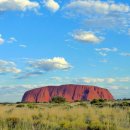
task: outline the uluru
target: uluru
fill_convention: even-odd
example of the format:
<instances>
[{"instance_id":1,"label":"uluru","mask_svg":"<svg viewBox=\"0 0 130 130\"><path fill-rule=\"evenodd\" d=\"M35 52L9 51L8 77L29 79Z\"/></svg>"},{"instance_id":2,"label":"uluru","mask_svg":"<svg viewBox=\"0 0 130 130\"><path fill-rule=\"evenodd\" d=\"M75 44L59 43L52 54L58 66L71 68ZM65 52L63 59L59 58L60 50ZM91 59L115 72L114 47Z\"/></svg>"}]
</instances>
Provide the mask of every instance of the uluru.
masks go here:
<instances>
[{"instance_id":1,"label":"uluru","mask_svg":"<svg viewBox=\"0 0 130 130\"><path fill-rule=\"evenodd\" d=\"M54 86L47 86L39 88L36 88L28 91L23 95L22 102L47 102L51 101L52 98L56 96L61 96L65 98L67 100L65 101L71 102L83 100L88 100L90 101L94 99L101 99L112 100L114 99L112 95L109 91L108 89L103 88L95 86L83 85L78 85L70 84L66 84L68 85Z\"/></svg>"}]
</instances>

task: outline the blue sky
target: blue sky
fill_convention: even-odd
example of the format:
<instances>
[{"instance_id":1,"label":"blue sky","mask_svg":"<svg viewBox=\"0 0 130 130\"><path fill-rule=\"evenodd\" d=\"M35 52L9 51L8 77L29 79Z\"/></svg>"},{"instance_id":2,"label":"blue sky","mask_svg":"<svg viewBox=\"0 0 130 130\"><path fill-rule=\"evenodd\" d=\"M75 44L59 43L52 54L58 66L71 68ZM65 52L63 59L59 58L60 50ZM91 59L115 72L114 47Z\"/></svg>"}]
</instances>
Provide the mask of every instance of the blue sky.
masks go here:
<instances>
[{"instance_id":1,"label":"blue sky","mask_svg":"<svg viewBox=\"0 0 130 130\"><path fill-rule=\"evenodd\" d=\"M0 91L1 97L0 102L11 102L20 101L24 92L30 89L42 86L50 85L71 84L81 84L94 85L109 89L111 91L115 98L130 98L130 56L130 2L127 0L118 0L113 1L105 0L67 0L69 1L61 0L0 0Z\"/></svg>"}]
</instances>

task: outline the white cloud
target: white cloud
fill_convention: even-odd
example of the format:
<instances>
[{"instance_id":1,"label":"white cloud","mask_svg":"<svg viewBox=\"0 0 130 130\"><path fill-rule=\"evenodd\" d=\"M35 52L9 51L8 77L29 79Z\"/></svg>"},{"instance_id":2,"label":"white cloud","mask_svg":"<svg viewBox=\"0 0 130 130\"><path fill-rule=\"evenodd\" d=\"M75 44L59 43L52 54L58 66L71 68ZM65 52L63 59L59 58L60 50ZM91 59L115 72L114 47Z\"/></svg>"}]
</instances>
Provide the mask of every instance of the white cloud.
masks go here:
<instances>
[{"instance_id":1,"label":"white cloud","mask_svg":"<svg viewBox=\"0 0 130 130\"><path fill-rule=\"evenodd\" d=\"M37 9L39 7L39 3L38 2L34 2L33 0L33 2L29 0L0 0L0 11L11 11L9 10L14 11L16 10L23 11L34 9Z\"/></svg>"},{"instance_id":2,"label":"white cloud","mask_svg":"<svg viewBox=\"0 0 130 130\"><path fill-rule=\"evenodd\" d=\"M44 0L44 3L45 7L49 9L50 11L55 12L58 10L59 10L60 6L56 1L52 0Z\"/></svg>"},{"instance_id":3,"label":"white cloud","mask_svg":"<svg viewBox=\"0 0 130 130\"><path fill-rule=\"evenodd\" d=\"M64 58L60 57L55 57L51 59L41 59L30 61L28 63L31 68L34 69L41 71L45 71L60 70L66 70L70 68L71 68L71 66Z\"/></svg>"},{"instance_id":4,"label":"white cloud","mask_svg":"<svg viewBox=\"0 0 130 130\"><path fill-rule=\"evenodd\" d=\"M107 53L101 52L98 53L102 56L107 56Z\"/></svg>"},{"instance_id":5,"label":"white cloud","mask_svg":"<svg viewBox=\"0 0 130 130\"><path fill-rule=\"evenodd\" d=\"M80 17L80 20L83 24L84 22L85 28L90 29L103 31L107 29L107 30L111 30L115 31L119 33L123 32L128 33L128 28L130 28L130 6L126 4L119 2L121 3L119 3L112 1L91 0L90 0L73 0L64 7L65 12L68 17L71 18L76 17L79 19Z\"/></svg>"},{"instance_id":6,"label":"white cloud","mask_svg":"<svg viewBox=\"0 0 130 130\"><path fill-rule=\"evenodd\" d=\"M0 45L4 43L5 40L3 39L1 33L0 35Z\"/></svg>"},{"instance_id":7,"label":"white cloud","mask_svg":"<svg viewBox=\"0 0 130 130\"><path fill-rule=\"evenodd\" d=\"M61 77L51 77L52 80L57 81L59 82L63 80Z\"/></svg>"},{"instance_id":8,"label":"white cloud","mask_svg":"<svg viewBox=\"0 0 130 130\"><path fill-rule=\"evenodd\" d=\"M95 14L95 13L102 14L108 14L112 12L128 12L130 11L130 7L124 4L115 4L117 3L106 1L108 2L103 1L105 2L98 0L76 0L72 1L68 4L67 4L66 8L72 9L74 10L75 8L75 12L79 13L81 14L86 12L86 16L88 12Z\"/></svg>"},{"instance_id":9,"label":"white cloud","mask_svg":"<svg viewBox=\"0 0 130 130\"><path fill-rule=\"evenodd\" d=\"M130 57L130 53L122 53L119 55Z\"/></svg>"},{"instance_id":10,"label":"white cloud","mask_svg":"<svg viewBox=\"0 0 130 130\"><path fill-rule=\"evenodd\" d=\"M16 74L21 72L21 70L17 68L16 69L16 64L14 62L10 61L0 60L0 74L11 73L16 73Z\"/></svg>"},{"instance_id":11,"label":"white cloud","mask_svg":"<svg viewBox=\"0 0 130 130\"><path fill-rule=\"evenodd\" d=\"M124 78L119 78L119 82L130 82L130 77L122 77Z\"/></svg>"},{"instance_id":12,"label":"white cloud","mask_svg":"<svg viewBox=\"0 0 130 130\"><path fill-rule=\"evenodd\" d=\"M116 48L97 48L94 50L98 51L111 52L115 52L119 50Z\"/></svg>"},{"instance_id":13,"label":"white cloud","mask_svg":"<svg viewBox=\"0 0 130 130\"><path fill-rule=\"evenodd\" d=\"M128 90L129 88L130 87L122 86L110 86L109 89L116 90Z\"/></svg>"},{"instance_id":14,"label":"white cloud","mask_svg":"<svg viewBox=\"0 0 130 130\"><path fill-rule=\"evenodd\" d=\"M26 72L21 74L23 75L18 75L14 76L14 79L26 79L32 77L38 76L43 74L43 72L37 71L35 72Z\"/></svg>"},{"instance_id":15,"label":"white cloud","mask_svg":"<svg viewBox=\"0 0 130 130\"><path fill-rule=\"evenodd\" d=\"M117 79L113 78L106 78L107 83L111 83L116 82Z\"/></svg>"},{"instance_id":16,"label":"white cloud","mask_svg":"<svg viewBox=\"0 0 130 130\"><path fill-rule=\"evenodd\" d=\"M96 48L95 51L96 51L102 56L107 56L109 52L117 52L119 50L116 48Z\"/></svg>"},{"instance_id":17,"label":"white cloud","mask_svg":"<svg viewBox=\"0 0 130 130\"><path fill-rule=\"evenodd\" d=\"M128 34L130 37L130 27L128 30Z\"/></svg>"},{"instance_id":18,"label":"white cloud","mask_svg":"<svg viewBox=\"0 0 130 130\"><path fill-rule=\"evenodd\" d=\"M96 82L101 83L105 81L103 78L102 78L81 78L81 80L80 78L81 82L88 83L98 83Z\"/></svg>"},{"instance_id":19,"label":"white cloud","mask_svg":"<svg viewBox=\"0 0 130 130\"><path fill-rule=\"evenodd\" d=\"M104 59L104 60L99 61L103 63L108 63L108 60Z\"/></svg>"},{"instance_id":20,"label":"white cloud","mask_svg":"<svg viewBox=\"0 0 130 130\"><path fill-rule=\"evenodd\" d=\"M99 43L103 41L103 38L99 36L96 36L93 32L81 31L77 31L73 33L72 36L74 39L82 42L89 43Z\"/></svg>"},{"instance_id":21,"label":"white cloud","mask_svg":"<svg viewBox=\"0 0 130 130\"><path fill-rule=\"evenodd\" d=\"M14 37L10 37L8 41L8 43L12 43L17 42L16 38Z\"/></svg>"},{"instance_id":22,"label":"white cloud","mask_svg":"<svg viewBox=\"0 0 130 130\"><path fill-rule=\"evenodd\" d=\"M19 47L26 48L27 46L28 45L20 44Z\"/></svg>"},{"instance_id":23,"label":"white cloud","mask_svg":"<svg viewBox=\"0 0 130 130\"><path fill-rule=\"evenodd\" d=\"M80 78L74 79L75 82L80 83L91 84L104 83L110 84L114 83L125 82L130 82L130 77L125 77L117 78L119 77L115 78L110 78L112 77L104 78L98 78L94 77L96 78L84 77L82 78Z\"/></svg>"},{"instance_id":24,"label":"white cloud","mask_svg":"<svg viewBox=\"0 0 130 130\"><path fill-rule=\"evenodd\" d=\"M12 102L10 103L14 102L18 102L19 101L20 102L22 97L24 93L28 90L42 86L46 85L45 84L41 84L37 83L39 84L19 84L21 85L17 84L13 84L5 85L0 85L0 96L1 94L0 102Z\"/></svg>"},{"instance_id":25,"label":"white cloud","mask_svg":"<svg viewBox=\"0 0 130 130\"><path fill-rule=\"evenodd\" d=\"M27 59L27 61L28 67L27 65L25 69L27 69L20 74L15 76L14 75L14 79L25 79L27 78L39 76L44 74L45 72L57 70L67 70L71 68L72 67L64 58L60 57L55 57L51 59L39 59L33 60Z\"/></svg>"},{"instance_id":26,"label":"white cloud","mask_svg":"<svg viewBox=\"0 0 130 130\"><path fill-rule=\"evenodd\" d=\"M83 81L87 83L101 83L106 82L107 83L111 83L115 82L115 79L111 78L84 78Z\"/></svg>"}]
</instances>

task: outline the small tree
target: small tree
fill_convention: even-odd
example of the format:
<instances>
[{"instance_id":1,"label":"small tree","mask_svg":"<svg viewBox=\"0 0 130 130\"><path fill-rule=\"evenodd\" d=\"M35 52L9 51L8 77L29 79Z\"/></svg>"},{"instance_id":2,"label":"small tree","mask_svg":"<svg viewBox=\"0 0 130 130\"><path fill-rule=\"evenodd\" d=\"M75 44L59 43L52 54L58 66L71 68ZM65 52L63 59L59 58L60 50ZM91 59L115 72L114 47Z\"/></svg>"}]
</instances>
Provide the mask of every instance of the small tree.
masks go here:
<instances>
[{"instance_id":1,"label":"small tree","mask_svg":"<svg viewBox=\"0 0 130 130\"><path fill-rule=\"evenodd\" d=\"M94 104L100 104L105 102L107 100L101 99L94 99L89 103Z\"/></svg>"},{"instance_id":2,"label":"small tree","mask_svg":"<svg viewBox=\"0 0 130 130\"><path fill-rule=\"evenodd\" d=\"M89 103L94 104L98 103L98 100L96 99L94 99Z\"/></svg>"},{"instance_id":3,"label":"small tree","mask_svg":"<svg viewBox=\"0 0 130 130\"><path fill-rule=\"evenodd\" d=\"M51 101L51 102L58 103L62 103L66 102L66 99L64 97L58 96L54 96Z\"/></svg>"}]
</instances>

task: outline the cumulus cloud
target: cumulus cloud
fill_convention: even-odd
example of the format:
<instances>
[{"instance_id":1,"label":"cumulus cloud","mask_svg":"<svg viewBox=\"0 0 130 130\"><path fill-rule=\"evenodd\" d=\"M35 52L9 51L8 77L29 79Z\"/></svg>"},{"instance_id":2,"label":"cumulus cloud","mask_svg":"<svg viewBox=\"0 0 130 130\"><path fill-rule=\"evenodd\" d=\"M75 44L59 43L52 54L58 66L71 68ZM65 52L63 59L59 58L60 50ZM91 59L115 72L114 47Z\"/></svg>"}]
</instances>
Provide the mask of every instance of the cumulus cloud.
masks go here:
<instances>
[{"instance_id":1,"label":"cumulus cloud","mask_svg":"<svg viewBox=\"0 0 130 130\"><path fill-rule=\"evenodd\" d=\"M34 77L42 75L46 72L58 70L67 70L71 68L72 67L64 58L60 57L55 57L51 59L39 59L33 60L27 59L28 61L27 60L27 65L24 71L18 75L16 75L12 78L17 79L28 79L26 78Z\"/></svg>"},{"instance_id":2,"label":"cumulus cloud","mask_svg":"<svg viewBox=\"0 0 130 130\"><path fill-rule=\"evenodd\" d=\"M33 2L29 0L0 0L0 10L1 12L6 11L16 11L14 10L24 11L33 9L37 9L39 7L39 3L38 2L34 2L33 0Z\"/></svg>"},{"instance_id":3,"label":"cumulus cloud","mask_svg":"<svg viewBox=\"0 0 130 130\"><path fill-rule=\"evenodd\" d=\"M81 31L77 31L73 33L72 36L74 39L82 42L89 43L99 43L103 41L103 38L99 36L96 36L93 32Z\"/></svg>"},{"instance_id":4,"label":"cumulus cloud","mask_svg":"<svg viewBox=\"0 0 130 130\"><path fill-rule=\"evenodd\" d=\"M41 71L45 71L60 70L69 70L67 69L71 68L71 66L64 58L60 57L55 57L51 59L41 59L30 61L28 63L31 68L34 69Z\"/></svg>"},{"instance_id":5,"label":"cumulus cloud","mask_svg":"<svg viewBox=\"0 0 130 130\"><path fill-rule=\"evenodd\" d=\"M80 17L81 22L84 23L87 29L92 29L96 30L100 29L100 31L103 31L105 29L109 29L107 30L113 29L114 31L123 32L127 32L128 34L128 27L130 27L130 6L123 3L117 3L113 1L109 1L93 0L73 0L64 7L64 9L66 13L67 16L71 18L74 17Z\"/></svg>"},{"instance_id":6,"label":"cumulus cloud","mask_svg":"<svg viewBox=\"0 0 130 130\"><path fill-rule=\"evenodd\" d=\"M44 0L44 4L46 8L53 12L57 12L55 11L59 10L60 6L56 1L52 0Z\"/></svg>"},{"instance_id":7,"label":"cumulus cloud","mask_svg":"<svg viewBox=\"0 0 130 130\"><path fill-rule=\"evenodd\" d=\"M12 73L16 73L16 74L21 72L21 70L17 68L16 69L16 64L14 62L10 61L0 60L0 74Z\"/></svg>"},{"instance_id":8,"label":"cumulus cloud","mask_svg":"<svg viewBox=\"0 0 130 130\"><path fill-rule=\"evenodd\" d=\"M1 33L0 35L0 45L4 43L5 40L3 39Z\"/></svg>"},{"instance_id":9,"label":"cumulus cloud","mask_svg":"<svg viewBox=\"0 0 130 130\"><path fill-rule=\"evenodd\" d=\"M108 2L103 1L105 2L98 0L73 0L75 1L71 1L68 5L67 3L66 8L73 9L75 9L75 12L82 14L82 13L89 12L95 14L95 13L102 14L110 14L112 12L128 12L130 9L130 7L124 4L117 4L111 1L111 2L106 1ZM87 13L86 14L87 16Z\"/></svg>"}]
</instances>

